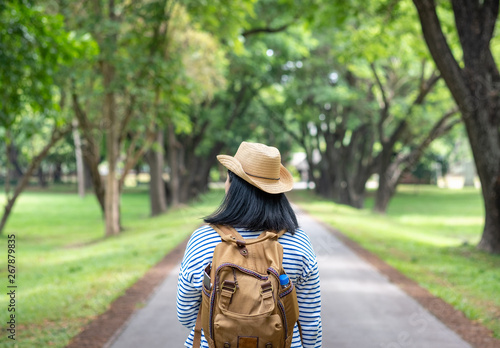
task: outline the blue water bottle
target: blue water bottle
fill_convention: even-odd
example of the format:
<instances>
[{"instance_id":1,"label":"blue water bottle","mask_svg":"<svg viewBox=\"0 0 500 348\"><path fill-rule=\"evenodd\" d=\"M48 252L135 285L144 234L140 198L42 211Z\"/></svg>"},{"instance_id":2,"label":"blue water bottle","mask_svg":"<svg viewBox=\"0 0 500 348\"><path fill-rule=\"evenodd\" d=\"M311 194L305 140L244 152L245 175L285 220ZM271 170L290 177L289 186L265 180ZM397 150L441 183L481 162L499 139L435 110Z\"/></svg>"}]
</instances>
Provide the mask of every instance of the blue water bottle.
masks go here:
<instances>
[{"instance_id":1,"label":"blue water bottle","mask_svg":"<svg viewBox=\"0 0 500 348\"><path fill-rule=\"evenodd\" d=\"M289 284L289 277L285 274L283 274L279 276L280 284L283 287L281 288L286 288Z\"/></svg>"}]
</instances>

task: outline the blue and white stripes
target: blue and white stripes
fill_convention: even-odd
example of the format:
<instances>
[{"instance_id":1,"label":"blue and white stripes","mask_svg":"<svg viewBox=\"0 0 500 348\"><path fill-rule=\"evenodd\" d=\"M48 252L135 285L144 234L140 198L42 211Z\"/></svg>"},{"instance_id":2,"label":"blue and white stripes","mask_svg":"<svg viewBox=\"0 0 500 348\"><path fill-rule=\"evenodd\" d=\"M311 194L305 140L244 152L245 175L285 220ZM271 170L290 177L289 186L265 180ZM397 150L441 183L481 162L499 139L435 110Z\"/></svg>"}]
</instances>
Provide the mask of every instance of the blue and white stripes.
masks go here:
<instances>
[{"instance_id":1,"label":"blue and white stripes","mask_svg":"<svg viewBox=\"0 0 500 348\"><path fill-rule=\"evenodd\" d=\"M288 232L278 239L284 250L283 266L291 280L295 284L300 313L299 320L302 329L304 345L301 344L300 337L297 325L295 326L293 335L292 348L316 348L321 347L322 331L320 312L321 306L319 273L315 254L312 248L309 238L305 232L299 229L293 236ZM217 232L209 226L203 226L194 232L189 240L181 266L178 280L177 299L177 315L180 322L185 326L192 329L185 343L185 347L192 347L196 319L201 301L201 293L204 268L210 263L215 247L221 240ZM255 238L259 236L260 232L237 229L244 238ZM208 348L207 342L202 335L201 347Z\"/></svg>"}]
</instances>

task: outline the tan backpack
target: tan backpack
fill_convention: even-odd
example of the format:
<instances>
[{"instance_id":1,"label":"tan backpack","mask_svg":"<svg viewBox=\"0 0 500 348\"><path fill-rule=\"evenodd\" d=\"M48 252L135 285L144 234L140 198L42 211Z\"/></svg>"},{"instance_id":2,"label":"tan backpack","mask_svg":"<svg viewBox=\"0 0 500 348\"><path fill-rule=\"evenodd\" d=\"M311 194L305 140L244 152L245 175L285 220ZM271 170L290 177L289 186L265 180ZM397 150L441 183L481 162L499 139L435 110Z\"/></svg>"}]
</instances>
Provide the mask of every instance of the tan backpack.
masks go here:
<instances>
[{"instance_id":1,"label":"tan backpack","mask_svg":"<svg viewBox=\"0 0 500 348\"><path fill-rule=\"evenodd\" d=\"M212 226L221 236L222 242L216 246L212 261L205 270L204 280L202 288L202 301L195 327L193 347L200 348L201 334L201 327L210 348L290 348L292 340L294 324L298 321L299 311L295 288L291 281L284 287L280 285L279 276L285 273L282 265L283 259L283 248L277 240L284 232L263 232L258 238L245 240L234 228L226 226Z\"/></svg>"}]
</instances>

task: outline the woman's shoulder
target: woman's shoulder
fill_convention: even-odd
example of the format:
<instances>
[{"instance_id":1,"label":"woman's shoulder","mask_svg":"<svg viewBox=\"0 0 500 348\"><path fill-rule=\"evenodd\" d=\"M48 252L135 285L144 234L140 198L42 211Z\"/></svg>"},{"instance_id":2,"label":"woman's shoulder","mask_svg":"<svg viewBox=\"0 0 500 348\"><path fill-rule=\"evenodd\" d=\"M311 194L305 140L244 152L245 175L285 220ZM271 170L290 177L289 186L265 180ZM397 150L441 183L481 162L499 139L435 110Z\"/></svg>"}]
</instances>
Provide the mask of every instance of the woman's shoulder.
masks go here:
<instances>
[{"instance_id":1,"label":"woman's shoulder","mask_svg":"<svg viewBox=\"0 0 500 348\"><path fill-rule=\"evenodd\" d=\"M211 225L207 224L204 224L198 228L192 233L192 237L201 237L213 235L215 233L216 235L216 232Z\"/></svg>"},{"instance_id":2,"label":"woman's shoulder","mask_svg":"<svg viewBox=\"0 0 500 348\"><path fill-rule=\"evenodd\" d=\"M310 239L308 235L305 231L301 229L297 229L294 233L287 232L279 238L279 242L283 245L284 249L289 249L287 250L298 252L302 254L306 254L309 257L314 257L314 253L312 245Z\"/></svg>"},{"instance_id":3,"label":"woman's shoulder","mask_svg":"<svg viewBox=\"0 0 500 348\"><path fill-rule=\"evenodd\" d=\"M200 245L205 245L220 239L216 231L209 225L202 225L193 232L190 237L187 247L189 249L194 246Z\"/></svg>"},{"instance_id":4,"label":"woman's shoulder","mask_svg":"<svg viewBox=\"0 0 500 348\"><path fill-rule=\"evenodd\" d=\"M301 242L310 244L310 240L308 235L303 229L299 228L293 233L292 233L288 231L285 233L280 237L280 241L283 240L294 240L298 242L300 241Z\"/></svg>"}]
</instances>

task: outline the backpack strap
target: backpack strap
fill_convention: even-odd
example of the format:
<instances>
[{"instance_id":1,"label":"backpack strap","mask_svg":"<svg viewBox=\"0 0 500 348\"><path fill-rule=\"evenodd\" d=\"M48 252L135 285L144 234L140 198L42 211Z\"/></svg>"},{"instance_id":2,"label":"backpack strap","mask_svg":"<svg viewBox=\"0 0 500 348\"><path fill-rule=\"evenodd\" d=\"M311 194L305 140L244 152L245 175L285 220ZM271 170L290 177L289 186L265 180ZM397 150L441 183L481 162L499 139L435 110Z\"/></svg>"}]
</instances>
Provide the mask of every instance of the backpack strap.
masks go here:
<instances>
[{"instance_id":1,"label":"backpack strap","mask_svg":"<svg viewBox=\"0 0 500 348\"><path fill-rule=\"evenodd\" d=\"M285 229L282 230L278 232L272 231L265 231L261 233L257 239L259 241L271 238L275 239L277 242L278 238L279 238L287 232ZM253 243L248 243L247 241L247 244L251 244Z\"/></svg>"},{"instance_id":2,"label":"backpack strap","mask_svg":"<svg viewBox=\"0 0 500 348\"><path fill-rule=\"evenodd\" d=\"M276 233L278 238L284 235L284 234L288 231L284 229L282 230L277 233Z\"/></svg>"},{"instance_id":3,"label":"backpack strap","mask_svg":"<svg viewBox=\"0 0 500 348\"><path fill-rule=\"evenodd\" d=\"M202 302L200 305L200 309L199 309L195 325L194 331L193 346L191 347L196 348L200 348L201 344L201 314Z\"/></svg>"},{"instance_id":4,"label":"backpack strap","mask_svg":"<svg viewBox=\"0 0 500 348\"><path fill-rule=\"evenodd\" d=\"M245 239L232 227L225 225L210 225L221 237L222 240L228 242L233 242L239 245L249 245L257 243L272 238L276 239L276 240L284 234L287 230L282 230L277 233L273 231L265 231L260 234L258 238L252 239Z\"/></svg>"},{"instance_id":5,"label":"backpack strap","mask_svg":"<svg viewBox=\"0 0 500 348\"><path fill-rule=\"evenodd\" d=\"M244 238L232 227L225 225L210 225L221 237L223 240L228 241L238 241L236 240L244 241ZM235 238L230 238L233 237Z\"/></svg>"}]
</instances>

